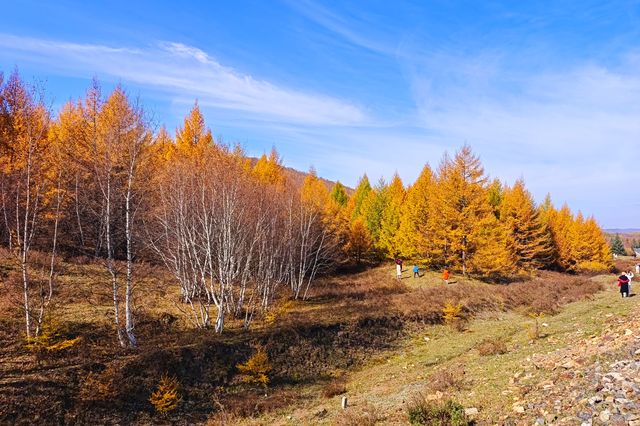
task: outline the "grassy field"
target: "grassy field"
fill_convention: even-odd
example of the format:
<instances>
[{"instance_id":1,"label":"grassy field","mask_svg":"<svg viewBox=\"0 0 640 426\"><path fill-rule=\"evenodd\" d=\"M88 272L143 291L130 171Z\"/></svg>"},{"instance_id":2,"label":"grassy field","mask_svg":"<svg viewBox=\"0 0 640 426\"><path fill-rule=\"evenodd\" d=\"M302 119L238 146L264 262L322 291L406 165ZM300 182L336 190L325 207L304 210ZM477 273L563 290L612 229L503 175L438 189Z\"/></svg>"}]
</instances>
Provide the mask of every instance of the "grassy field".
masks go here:
<instances>
[{"instance_id":1,"label":"grassy field","mask_svg":"<svg viewBox=\"0 0 640 426\"><path fill-rule=\"evenodd\" d=\"M190 329L179 306L177 289L163 270L144 266L138 279L136 304L141 348L132 352L118 348L111 328L108 280L101 264L62 263L55 310L56 318L69 337L83 337L79 345L38 362L21 341L19 311L14 303L15 291L9 284L16 267L8 261L0 261L5 293L0 319L0 423L45 423L49 420L65 423L114 423L345 424L407 424L406 405L417 398L440 400L452 397L468 408L476 408L479 423L493 423L513 414L512 405L519 396L509 383L535 355L547 353L603 332L608 326L608 319L626 316L635 308L638 299L619 300L613 274L592 277L543 272L528 280L504 285L487 284L454 276L448 287L442 283L439 272L424 272L420 278L412 278L407 270L401 282L395 279L392 265L320 279L308 301L281 301L265 318L259 318L248 332L232 321L222 337L210 331ZM247 360L257 347L264 347L273 366L269 389L240 383L236 365ZM155 413L148 399L164 373L178 378L182 400L176 411L164 416ZM443 306L461 304L460 320L453 325L443 324ZM534 313L545 315L538 320L539 336L533 339ZM339 404L343 395L349 399L349 408L343 411ZM533 373L531 380L544 380L544 370ZM176 321L162 321L168 315Z\"/></svg>"}]
</instances>

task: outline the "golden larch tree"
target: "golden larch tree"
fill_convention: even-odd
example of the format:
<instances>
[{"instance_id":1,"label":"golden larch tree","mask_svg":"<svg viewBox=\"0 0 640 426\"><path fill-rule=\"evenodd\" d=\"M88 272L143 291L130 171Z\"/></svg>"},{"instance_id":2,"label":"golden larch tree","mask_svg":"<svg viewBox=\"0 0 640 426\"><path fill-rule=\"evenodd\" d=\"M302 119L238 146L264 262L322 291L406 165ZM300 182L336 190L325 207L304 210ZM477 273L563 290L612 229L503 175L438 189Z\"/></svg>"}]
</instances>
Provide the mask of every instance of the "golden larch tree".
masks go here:
<instances>
[{"instance_id":1,"label":"golden larch tree","mask_svg":"<svg viewBox=\"0 0 640 426\"><path fill-rule=\"evenodd\" d=\"M416 181L407 190L406 195L400 209L400 223L397 236L395 238L396 245L390 254L399 254L404 257L409 258L415 258L426 264L430 264L432 260L432 254L433 246L430 237L429 221L431 206L434 181L434 175L429 165L425 165Z\"/></svg>"},{"instance_id":2,"label":"golden larch tree","mask_svg":"<svg viewBox=\"0 0 640 426\"><path fill-rule=\"evenodd\" d=\"M380 226L379 245L380 249L388 256L394 256L398 249L398 240L401 217L401 209L406 196L406 192L402 181L396 172L386 190L387 202L382 213Z\"/></svg>"},{"instance_id":3,"label":"golden larch tree","mask_svg":"<svg viewBox=\"0 0 640 426\"><path fill-rule=\"evenodd\" d=\"M547 263L551 252L551 244L550 237L541 221L532 196L526 189L523 181L519 178L513 186L504 189L503 197L500 207L500 220L507 233L507 245L515 266L522 271L529 271L540 268Z\"/></svg>"}]
</instances>

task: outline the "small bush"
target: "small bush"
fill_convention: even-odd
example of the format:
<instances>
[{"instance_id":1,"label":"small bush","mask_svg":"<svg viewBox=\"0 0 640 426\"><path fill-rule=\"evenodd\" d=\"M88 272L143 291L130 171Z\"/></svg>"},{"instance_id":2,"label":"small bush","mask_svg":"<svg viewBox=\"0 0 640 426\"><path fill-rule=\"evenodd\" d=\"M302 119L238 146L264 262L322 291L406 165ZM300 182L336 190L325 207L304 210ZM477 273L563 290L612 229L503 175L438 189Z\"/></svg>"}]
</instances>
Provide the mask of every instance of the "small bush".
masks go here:
<instances>
[{"instance_id":1,"label":"small bush","mask_svg":"<svg viewBox=\"0 0 640 426\"><path fill-rule=\"evenodd\" d=\"M26 339L26 348L36 354L36 356L40 358L48 354L53 354L64 351L78 344L83 339L79 336L74 338L68 338L61 324L49 318L42 323L40 333L36 336Z\"/></svg>"},{"instance_id":2,"label":"small bush","mask_svg":"<svg viewBox=\"0 0 640 426\"><path fill-rule=\"evenodd\" d=\"M259 347L254 355L249 358L245 364L239 364L236 366L241 375L241 381L246 383L261 384L266 387L269 383L269 379L268 375L272 369L272 366L269 361L268 356L264 348Z\"/></svg>"},{"instance_id":3,"label":"small bush","mask_svg":"<svg viewBox=\"0 0 640 426\"><path fill-rule=\"evenodd\" d=\"M465 377L465 373L464 366L460 365L455 365L450 367L441 369L433 373L429 378L430 385L428 386L434 391L438 391L445 392L452 389L458 391L459 391L465 388L467 384Z\"/></svg>"},{"instance_id":4,"label":"small bush","mask_svg":"<svg viewBox=\"0 0 640 426\"><path fill-rule=\"evenodd\" d=\"M407 412L409 423L412 425L464 426L475 424L467 418L464 407L455 401L450 400L443 403L433 402L429 402L420 397L411 402L408 407Z\"/></svg>"},{"instance_id":5,"label":"small bush","mask_svg":"<svg viewBox=\"0 0 640 426\"><path fill-rule=\"evenodd\" d=\"M442 313L443 311L443 319L446 324L450 324L455 321L459 320L461 317L462 305L460 304L455 305L451 302L447 302L444 307Z\"/></svg>"},{"instance_id":6,"label":"small bush","mask_svg":"<svg viewBox=\"0 0 640 426\"><path fill-rule=\"evenodd\" d=\"M177 378L173 377L169 377L165 375L161 379L157 386L156 390L152 394L149 400L157 412L164 414L168 413L176 409L181 399L178 391L179 385Z\"/></svg>"},{"instance_id":7,"label":"small bush","mask_svg":"<svg viewBox=\"0 0 640 426\"><path fill-rule=\"evenodd\" d=\"M323 391L323 395L325 398L329 398L346 393L346 380L344 376L342 376L332 380L324 387Z\"/></svg>"},{"instance_id":8,"label":"small bush","mask_svg":"<svg viewBox=\"0 0 640 426\"><path fill-rule=\"evenodd\" d=\"M447 302L442 310L442 315L444 323L450 326L458 331L465 331L467 323L466 319L462 315L462 304L459 303L455 305L451 302Z\"/></svg>"},{"instance_id":9,"label":"small bush","mask_svg":"<svg viewBox=\"0 0 640 426\"><path fill-rule=\"evenodd\" d=\"M337 426L373 426L384 421L384 417L374 405L367 403L360 406L349 407L341 413L333 424Z\"/></svg>"},{"instance_id":10,"label":"small bush","mask_svg":"<svg viewBox=\"0 0 640 426\"><path fill-rule=\"evenodd\" d=\"M491 355L504 354L508 352L506 344L502 341L496 338L488 338L480 342L477 347L478 351L481 356L487 356Z\"/></svg>"},{"instance_id":11,"label":"small bush","mask_svg":"<svg viewBox=\"0 0 640 426\"><path fill-rule=\"evenodd\" d=\"M540 321L545 316L543 312L539 312L537 313L530 313L529 316L534 319L534 321L530 329L529 330L529 337L533 340L541 338Z\"/></svg>"},{"instance_id":12,"label":"small bush","mask_svg":"<svg viewBox=\"0 0 640 426\"><path fill-rule=\"evenodd\" d=\"M112 400L117 396L117 392L115 383L117 382L117 372L115 368L111 367L107 367L102 373L90 372L85 378L79 392L79 397L81 401L89 402L93 404L95 402L103 402Z\"/></svg>"}]
</instances>

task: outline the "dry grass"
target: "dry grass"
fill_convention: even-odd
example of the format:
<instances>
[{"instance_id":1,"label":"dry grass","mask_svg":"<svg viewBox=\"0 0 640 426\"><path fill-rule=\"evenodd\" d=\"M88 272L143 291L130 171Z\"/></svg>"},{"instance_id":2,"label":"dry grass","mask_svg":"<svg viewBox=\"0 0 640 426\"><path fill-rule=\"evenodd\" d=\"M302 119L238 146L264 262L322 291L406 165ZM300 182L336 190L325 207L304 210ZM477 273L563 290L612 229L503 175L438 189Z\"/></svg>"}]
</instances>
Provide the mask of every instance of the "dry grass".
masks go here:
<instances>
[{"instance_id":1,"label":"dry grass","mask_svg":"<svg viewBox=\"0 0 640 426\"><path fill-rule=\"evenodd\" d=\"M347 379L346 381L346 376L343 375L333 379L323 387L322 393L325 398L331 398L338 395L341 395L347 392L346 385Z\"/></svg>"},{"instance_id":2,"label":"dry grass","mask_svg":"<svg viewBox=\"0 0 640 426\"><path fill-rule=\"evenodd\" d=\"M349 407L340 413L335 420L333 424L336 426L373 426L384 421L384 417L378 408L369 403L365 403L359 406Z\"/></svg>"},{"instance_id":3,"label":"dry grass","mask_svg":"<svg viewBox=\"0 0 640 426\"><path fill-rule=\"evenodd\" d=\"M136 279L136 327L141 347L135 352L119 350L113 329L110 287L104 265L76 258L77 263L60 262L54 298L56 316L75 335L84 336L78 349L42 368L26 363L20 368L31 369L53 385L53 389L36 390L52 410L61 415L60 407L78 411L85 423L125 423L147 418L152 409L147 399L160 375L167 371L178 378L183 386L186 401L176 411L176 419L188 411L200 413L199 421L222 421L273 412L301 402L299 389L314 384L313 397L331 398L346 391L346 378L326 379L335 371L353 371L377 355L393 351L413 329L428 324L442 324L443 308L448 300L462 305L460 315L471 319L484 312L516 310L554 313L561 305L593 295L601 286L584 278L548 273L531 281L506 285L490 285L471 280L457 279L458 283L444 287L436 273L427 272L422 278L395 281L392 268L376 268L355 274L322 278L308 300L284 305L270 324L257 322L254 331L241 332L241 321L230 320L228 330L221 336L192 329L179 306L179 291L172 278L161 268L138 264ZM247 359L255 342L266 345L273 368L272 388L267 395L236 385L234 365ZM17 358L23 349L13 343L19 335L21 320L18 292L11 298L11 288L0 299L0 360ZM10 418L18 419L25 408L39 412L44 409L41 399L32 399L32 387L12 389L10 400L0 398L7 408L0 410L0 423ZM443 369L431 376L437 388L455 391L468 385L463 372ZM353 406L344 413L360 422L379 421L375 409ZM0 258L0 280L4 287L16 270L12 259ZM211 403L211 389L218 386L226 388L219 396L224 412ZM0 362L0 377L6 372ZM468 335L457 333L461 339Z\"/></svg>"},{"instance_id":4,"label":"dry grass","mask_svg":"<svg viewBox=\"0 0 640 426\"><path fill-rule=\"evenodd\" d=\"M440 369L433 373L429 378L429 388L434 392L439 392L460 391L468 387L470 384L465 376L466 374L464 365L459 364L455 365L449 366Z\"/></svg>"},{"instance_id":5,"label":"dry grass","mask_svg":"<svg viewBox=\"0 0 640 426\"><path fill-rule=\"evenodd\" d=\"M506 354L508 351L506 343L501 339L491 337L493 338L485 338L478 344L477 348L478 352L481 356L485 356Z\"/></svg>"}]
</instances>

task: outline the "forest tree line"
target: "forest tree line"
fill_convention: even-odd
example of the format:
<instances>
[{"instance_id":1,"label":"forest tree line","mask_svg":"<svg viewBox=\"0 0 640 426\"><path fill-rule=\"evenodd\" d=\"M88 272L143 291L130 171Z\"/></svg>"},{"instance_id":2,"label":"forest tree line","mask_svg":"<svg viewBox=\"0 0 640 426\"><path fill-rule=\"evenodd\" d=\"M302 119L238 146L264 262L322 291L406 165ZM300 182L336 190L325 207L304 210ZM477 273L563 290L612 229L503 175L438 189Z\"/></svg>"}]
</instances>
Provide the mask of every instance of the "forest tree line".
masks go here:
<instances>
[{"instance_id":1,"label":"forest tree line","mask_svg":"<svg viewBox=\"0 0 640 426\"><path fill-rule=\"evenodd\" d=\"M113 299L113 324L121 346L136 347L134 300L137 261L144 260L164 265L180 287L182 306L195 327L223 330L226 317L240 318L248 328L255 314L267 310L284 288L290 298L305 298L315 278L338 265L401 256L431 268L445 267L481 277L507 276L546 267L567 271L608 269L611 257L605 237L594 219L572 214L566 205L557 210L548 198L537 206L521 180L510 187L487 179L479 160L466 145L452 157L445 156L435 172L426 166L416 181L407 188L396 174L388 185L383 181L372 187L365 174L353 192L338 182L331 189L311 170L300 185L289 178L276 151L253 161L239 148L214 139L196 103L173 136L163 127L156 128L137 100L130 98L120 86L105 96L95 81L82 99L68 102L54 115L38 88L23 82L16 71L5 79L0 73L0 245L20 267L12 283L20 289L27 338L40 334L44 316L55 294L59 257L85 256L103 263ZM47 255L46 268L32 266L35 253Z\"/></svg>"}]
</instances>

